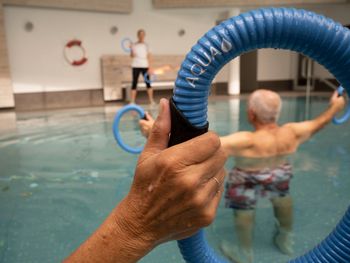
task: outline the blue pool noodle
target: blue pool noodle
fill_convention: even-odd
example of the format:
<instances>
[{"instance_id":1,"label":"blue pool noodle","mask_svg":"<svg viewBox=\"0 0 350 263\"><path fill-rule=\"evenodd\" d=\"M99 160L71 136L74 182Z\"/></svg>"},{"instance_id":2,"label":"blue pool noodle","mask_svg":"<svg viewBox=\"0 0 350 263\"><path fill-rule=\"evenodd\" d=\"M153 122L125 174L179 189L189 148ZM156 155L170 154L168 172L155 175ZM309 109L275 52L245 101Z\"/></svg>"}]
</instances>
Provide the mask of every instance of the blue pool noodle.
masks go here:
<instances>
[{"instance_id":1,"label":"blue pool noodle","mask_svg":"<svg viewBox=\"0 0 350 263\"><path fill-rule=\"evenodd\" d=\"M131 48L130 47L126 47L126 44L130 44L130 43L132 44L133 43L131 39L127 37L125 38L123 38L121 42L121 47L123 50L124 51L127 53L130 53L131 52Z\"/></svg>"},{"instance_id":2,"label":"blue pool noodle","mask_svg":"<svg viewBox=\"0 0 350 263\"><path fill-rule=\"evenodd\" d=\"M137 154L142 152L143 148L144 147L132 147L124 143L120 134L119 127L120 121L123 115L128 112L132 111L136 111L139 115L141 119L145 117L145 113L143 109L139 106L135 104L130 104L123 107L119 110L115 116L112 129L113 129L113 134L115 139L121 148L126 151L130 153Z\"/></svg>"},{"instance_id":3,"label":"blue pool noodle","mask_svg":"<svg viewBox=\"0 0 350 263\"><path fill-rule=\"evenodd\" d=\"M192 48L183 62L175 83L173 99L177 107L189 121L193 125L200 128L207 124L207 102L212 81L220 69L227 63L243 53L262 48L271 48L293 50L311 58L324 66L333 74L350 95L350 30L330 19L306 10L290 8L264 8L251 11L229 19L223 22L206 33ZM330 235L313 249L304 255L289 262L295 263L334 263L341 263L350 262L350 208ZM217 263L228 262L219 256L210 248L205 239L203 229L188 239L178 241L179 248L186 262L193 263ZM339 122L344 122L350 115L350 106L345 115Z\"/></svg>"},{"instance_id":4,"label":"blue pool noodle","mask_svg":"<svg viewBox=\"0 0 350 263\"><path fill-rule=\"evenodd\" d=\"M345 114L340 118L339 119L335 117L332 120L333 124L338 125L342 124L348 120L350 116L350 103L349 103L346 108ZM341 96L342 96L344 92L344 89L341 85L337 90L337 91L340 97Z\"/></svg>"},{"instance_id":5,"label":"blue pool noodle","mask_svg":"<svg viewBox=\"0 0 350 263\"><path fill-rule=\"evenodd\" d=\"M143 75L144 79L144 80L146 83L151 85L153 81L157 80L157 75L155 74L151 74L151 75L147 72Z\"/></svg>"}]
</instances>

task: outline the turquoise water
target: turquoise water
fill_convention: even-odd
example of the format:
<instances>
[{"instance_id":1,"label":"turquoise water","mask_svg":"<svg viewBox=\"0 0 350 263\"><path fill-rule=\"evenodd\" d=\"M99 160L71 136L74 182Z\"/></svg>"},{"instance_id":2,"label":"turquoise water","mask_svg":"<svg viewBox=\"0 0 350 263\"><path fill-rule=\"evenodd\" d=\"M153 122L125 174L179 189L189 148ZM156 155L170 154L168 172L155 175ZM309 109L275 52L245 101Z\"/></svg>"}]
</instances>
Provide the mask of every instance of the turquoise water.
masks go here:
<instances>
[{"instance_id":1,"label":"turquoise water","mask_svg":"<svg viewBox=\"0 0 350 263\"><path fill-rule=\"evenodd\" d=\"M24 114L17 115L16 130L0 133L0 263L58 262L68 255L99 225L112 209L127 193L131 183L137 156L126 153L116 146L112 134L111 129L115 108L94 108ZM342 126L330 125L302 146L292 160L294 168L294 177L291 184L291 193L294 203L294 226L295 254L300 255L318 243L330 232L347 208L350 198L350 156L349 123ZM255 222L254 241L255 262L285 262L290 258L280 253L273 245L274 222L272 209L269 200L259 200ZM245 116L245 100L218 100L209 103L209 114L210 128L222 135L238 130L251 130ZM217 249L223 240L235 247L236 243L231 210L225 209L222 201L215 222L205 230L210 244ZM305 112L305 98L285 98L281 122L304 120L307 117L314 117L327 107L328 99L320 97L312 97L309 114ZM183 262L175 242L169 242L158 247L143 259L142 263L171 262ZM133 141L136 146L144 142L138 130L136 117L128 114L123 121L122 133L126 141ZM229 160L226 165L227 170L233 166L233 161Z\"/></svg>"}]
</instances>

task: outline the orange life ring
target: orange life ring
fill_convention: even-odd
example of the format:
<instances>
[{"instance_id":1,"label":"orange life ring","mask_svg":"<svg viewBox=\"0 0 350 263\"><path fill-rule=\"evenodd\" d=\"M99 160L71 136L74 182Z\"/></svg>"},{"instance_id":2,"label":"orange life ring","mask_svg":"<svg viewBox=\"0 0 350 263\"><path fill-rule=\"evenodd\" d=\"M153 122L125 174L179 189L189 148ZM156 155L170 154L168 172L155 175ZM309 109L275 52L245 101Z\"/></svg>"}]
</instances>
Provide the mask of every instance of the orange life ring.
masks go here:
<instances>
[{"instance_id":1,"label":"orange life ring","mask_svg":"<svg viewBox=\"0 0 350 263\"><path fill-rule=\"evenodd\" d=\"M86 51L84 47L82 45L82 41L78 40L75 39L70 41L65 45L64 52L64 56L66 60L70 65L75 66L80 66L84 64L88 61L88 58L86 56ZM77 47L81 50L83 54L81 59L77 60L73 60L69 58L68 54L68 50L73 47Z\"/></svg>"}]
</instances>

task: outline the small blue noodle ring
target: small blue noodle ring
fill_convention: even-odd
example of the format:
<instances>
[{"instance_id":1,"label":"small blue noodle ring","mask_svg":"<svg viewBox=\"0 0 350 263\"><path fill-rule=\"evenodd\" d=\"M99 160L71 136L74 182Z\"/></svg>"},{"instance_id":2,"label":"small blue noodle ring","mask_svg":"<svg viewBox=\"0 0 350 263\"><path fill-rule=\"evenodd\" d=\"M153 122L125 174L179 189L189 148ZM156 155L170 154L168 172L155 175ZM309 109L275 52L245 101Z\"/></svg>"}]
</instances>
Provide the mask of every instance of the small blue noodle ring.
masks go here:
<instances>
[{"instance_id":1,"label":"small blue noodle ring","mask_svg":"<svg viewBox=\"0 0 350 263\"><path fill-rule=\"evenodd\" d=\"M292 50L304 54L327 68L350 94L350 30L328 18L309 11L290 8L264 8L251 11L229 19L223 22L206 33L190 50L182 64L175 82L174 94L172 98L178 111L195 127L202 129L207 126L207 106L211 83L218 72L228 62L244 53L261 48L271 48ZM350 262L350 208L330 235L316 247L302 256L290 261L294 263L311 263L315 262L330 263ZM179 248L186 262L197 263L215 263L228 262L224 259L219 257L207 243L202 229L194 235L186 239L178 241ZM340 121L346 120L350 116L349 107L347 113Z\"/></svg>"},{"instance_id":2,"label":"small blue noodle ring","mask_svg":"<svg viewBox=\"0 0 350 263\"><path fill-rule=\"evenodd\" d=\"M131 48L126 46L128 43L129 45L133 43L131 39L126 37L127 38L123 38L121 42L121 47L126 53L130 53L131 52Z\"/></svg>"},{"instance_id":3,"label":"small blue noodle ring","mask_svg":"<svg viewBox=\"0 0 350 263\"><path fill-rule=\"evenodd\" d=\"M157 78L156 74L149 74L147 71L144 75L144 81L149 84L151 85L153 82L157 80Z\"/></svg>"},{"instance_id":4,"label":"small blue noodle ring","mask_svg":"<svg viewBox=\"0 0 350 263\"><path fill-rule=\"evenodd\" d=\"M345 113L342 117L338 119L339 118L334 117L332 120L333 124L338 125L345 123L350 117L350 102L347 106ZM341 85L337 90L338 94L343 97L345 90Z\"/></svg>"},{"instance_id":5,"label":"small blue noodle ring","mask_svg":"<svg viewBox=\"0 0 350 263\"><path fill-rule=\"evenodd\" d=\"M134 104L130 104L123 107L118 111L114 119L113 126L113 131L114 137L117 142L122 149L130 153L137 154L141 153L143 149L143 145L142 147L136 147L134 148L124 143L120 134L119 129L120 120L124 114L131 111L135 111L139 114L140 118L145 118L145 113L143 109L141 107Z\"/></svg>"}]
</instances>

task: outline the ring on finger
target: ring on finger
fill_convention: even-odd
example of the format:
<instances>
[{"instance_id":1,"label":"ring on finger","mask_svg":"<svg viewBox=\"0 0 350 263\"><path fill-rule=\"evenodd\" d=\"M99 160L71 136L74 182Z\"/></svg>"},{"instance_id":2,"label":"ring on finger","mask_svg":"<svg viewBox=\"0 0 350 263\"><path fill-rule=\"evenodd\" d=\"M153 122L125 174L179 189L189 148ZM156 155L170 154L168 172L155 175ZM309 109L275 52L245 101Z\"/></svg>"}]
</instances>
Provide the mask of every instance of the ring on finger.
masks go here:
<instances>
[{"instance_id":1,"label":"ring on finger","mask_svg":"<svg viewBox=\"0 0 350 263\"><path fill-rule=\"evenodd\" d=\"M215 182L216 182L218 187L216 193L219 193L220 192L221 184L218 179L214 176L215 177L212 177Z\"/></svg>"}]
</instances>

